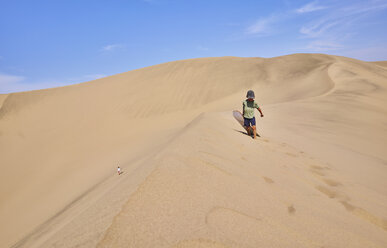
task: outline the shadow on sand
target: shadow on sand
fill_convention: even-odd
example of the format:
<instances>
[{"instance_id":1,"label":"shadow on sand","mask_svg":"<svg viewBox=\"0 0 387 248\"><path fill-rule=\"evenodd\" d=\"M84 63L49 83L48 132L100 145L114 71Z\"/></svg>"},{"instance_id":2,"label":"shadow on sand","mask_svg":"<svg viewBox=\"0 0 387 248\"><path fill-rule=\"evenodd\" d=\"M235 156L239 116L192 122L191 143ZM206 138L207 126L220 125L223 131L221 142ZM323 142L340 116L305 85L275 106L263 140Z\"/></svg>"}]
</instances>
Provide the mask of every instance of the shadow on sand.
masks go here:
<instances>
[{"instance_id":1,"label":"shadow on sand","mask_svg":"<svg viewBox=\"0 0 387 248\"><path fill-rule=\"evenodd\" d=\"M236 129L233 130L237 132L238 132L247 136L253 137L251 136L253 135L249 135L247 132L238 130ZM257 133L256 136L258 137L262 137Z\"/></svg>"}]
</instances>

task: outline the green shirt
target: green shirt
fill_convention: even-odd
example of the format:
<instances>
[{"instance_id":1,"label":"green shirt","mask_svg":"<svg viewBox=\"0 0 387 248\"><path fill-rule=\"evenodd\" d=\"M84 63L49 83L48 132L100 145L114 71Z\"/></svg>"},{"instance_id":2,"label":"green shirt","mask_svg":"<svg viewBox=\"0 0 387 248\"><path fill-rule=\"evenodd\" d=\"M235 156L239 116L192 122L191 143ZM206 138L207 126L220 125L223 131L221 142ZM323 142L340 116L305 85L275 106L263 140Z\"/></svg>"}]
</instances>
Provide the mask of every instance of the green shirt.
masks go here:
<instances>
[{"instance_id":1,"label":"green shirt","mask_svg":"<svg viewBox=\"0 0 387 248\"><path fill-rule=\"evenodd\" d=\"M243 100L243 109L244 115L242 115L246 118L251 119L254 117L254 112L255 108L259 108L258 104L254 101L249 101L245 100L244 102Z\"/></svg>"}]
</instances>

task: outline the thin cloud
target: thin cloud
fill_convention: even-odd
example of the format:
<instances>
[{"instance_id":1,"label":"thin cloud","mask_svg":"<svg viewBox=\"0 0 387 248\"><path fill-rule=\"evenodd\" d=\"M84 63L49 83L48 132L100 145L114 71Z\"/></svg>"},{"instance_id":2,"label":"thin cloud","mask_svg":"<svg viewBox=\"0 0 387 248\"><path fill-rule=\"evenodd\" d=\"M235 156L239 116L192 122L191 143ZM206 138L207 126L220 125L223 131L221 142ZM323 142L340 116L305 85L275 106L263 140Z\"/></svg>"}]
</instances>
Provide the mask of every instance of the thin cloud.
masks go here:
<instances>
[{"instance_id":1,"label":"thin cloud","mask_svg":"<svg viewBox=\"0 0 387 248\"><path fill-rule=\"evenodd\" d=\"M343 8L343 11L349 14L350 15L360 14L369 12L374 11L379 11L383 10L387 8L387 1L381 0L383 1L377 0L373 0L375 1L368 2L361 4L351 6Z\"/></svg>"},{"instance_id":2,"label":"thin cloud","mask_svg":"<svg viewBox=\"0 0 387 248\"><path fill-rule=\"evenodd\" d=\"M13 92L17 91L23 91L21 90L20 90L22 85L21 83L25 80L25 77L21 76L12 75L0 73L0 94Z\"/></svg>"},{"instance_id":3,"label":"thin cloud","mask_svg":"<svg viewBox=\"0 0 387 248\"><path fill-rule=\"evenodd\" d=\"M209 49L210 48L206 47L200 45L196 47L196 50L201 51L208 51Z\"/></svg>"},{"instance_id":4,"label":"thin cloud","mask_svg":"<svg viewBox=\"0 0 387 248\"><path fill-rule=\"evenodd\" d=\"M125 47L121 44L110 44L108 45L107 45L103 47L102 48L101 50L105 52L109 52L120 49L124 48Z\"/></svg>"},{"instance_id":5,"label":"thin cloud","mask_svg":"<svg viewBox=\"0 0 387 248\"><path fill-rule=\"evenodd\" d=\"M75 84L88 81L94 80L108 76L109 75L103 74L90 74L86 75L76 78L70 78L62 81L56 80L48 80L37 82L32 82L23 76L13 75L2 73L0 73L0 94L18 92L36 90L58 87Z\"/></svg>"},{"instance_id":6,"label":"thin cloud","mask_svg":"<svg viewBox=\"0 0 387 248\"><path fill-rule=\"evenodd\" d=\"M330 51L341 49L343 48L343 45L340 44L334 41L317 40L312 42L307 45L307 49L313 51L317 52Z\"/></svg>"},{"instance_id":7,"label":"thin cloud","mask_svg":"<svg viewBox=\"0 0 387 248\"><path fill-rule=\"evenodd\" d=\"M298 31L303 36L301 37L312 40L306 45L306 49L312 51L326 51L337 50L345 48L342 44L348 43L348 38L352 38L356 37L358 22L377 12L387 8L387 1L374 1L371 3L357 2L352 4L349 8L347 4L338 5L329 12L324 13L312 21L303 25Z\"/></svg>"},{"instance_id":8,"label":"thin cloud","mask_svg":"<svg viewBox=\"0 0 387 248\"><path fill-rule=\"evenodd\" d=\"M380 4L371 4L371 5L366 3L354 4L350 7L344 6L338 7L334 10L311 22L306 24L300 28L300 33L312 37L325 36L332 32L336 35L343 35L342 31L348 30L349 26L358 20L365 17L369 14L371 14L376 11L380 11L387 8L387 2L373 1Z\"/></svg>"},{"instance_id":9,"label":"thin cloud","mask_svg":"<svg viewBox=\"0 0 387 248\"><path fill-rule=\"evenodd\" d=\"M16 92L35 90L49 88L62 86L65 85L57 82L50 82L30 83L26 82L26 78L23 76L19 76L7 74L0 73L0 94Z\"/></svg>"},{"instance_id":10,"label":"thin cloud","mask_svg":"<svg viewBox=\"0 0 387 248\"><path fill-rule=\"evenodd\" d=\"M104 77L108 77L107 76L106 74L88 74L90 75L85 75L84 78L88 80L94 80L99 79Z\"/></svg>"},{"instance_id":11,"label":"thin cloud","mask_svg":"<svg viewBox=\"0 0 387 248\"><path fill-rule=\"evenodd\" d=\"M333 28L338 25L342 24L342 21L338 20L327 20L323 19L316 22L313 22L300 28L299 32L304 35L310 38L312 38L319 37L324 35Z\"/></svg>"},{"instance_id":12,"label":"thin cloud","mask_svg":"<svg viewBox=\"0 0 387 248\"><path fill-rule=\"evenodd\" d=\"M87 74L82 76L69 78L64 81L68 82L68 84L66 85L76 84L89 81L95 80L109 76L106 74Z\"/></svg>"},{"instance_id":13,"label":"thin cloud","mask_svg":"<svg viewBox=\"0 0 387 248\"><path fill-rule=\"evenodd\" d=\"M24 80L26 78L22 76L17 76L13 75L5 74L0 73L0 85L6 84L17 83L18 83Z\"/></svg>"},{"instance_id":14,"label":"thin cloud","mask_svg":"<svg viewBox=\"0 0 387 248\"><path fill-rule=\"evenodd\" d=\"M385 44L379 44L368 47L362 48L360 47L352 48L348 50L342 52L343 55L346 56L363 60L368 61L386 61L387 55L387 43L383 43Z\"/></svg>"},{"instance_id":15,"label":"thin cloud","mask_svg":"<svg viewBox=\"0 0 387 248\"><path fill-rule=\"evenodd\" d=\"M297 9L296 8L296 12L300 14L312 12L328 8L325 6L319 6L317 3L317 1L313 1L315 2L311 2Z\"/></svg>"},{"instance_id":16,"label":"thin cloud","mask_svg":"<svg viewBox=\"0 0 387 248\"><path fill-rule=\"evenodd\" d=\"M261 18L258 20L253 24L246 28L246 34L253 35L267 35L271 33L272 29L271 25L278 19L274 16L269 16L271 17Z\"/></svg>"},{"instance_id":17,"label":"thin cloud","mask_svg":"<svg viewBox=\"0 0 387 248\"><path fill-rule=\"evenodd\" d=\"M264 19L260 19L262 20L259 20L252 25L247 28L246 31L249 34L255 34L262 33L267 31L268 21Z\"/></svg>"}]
</instances>

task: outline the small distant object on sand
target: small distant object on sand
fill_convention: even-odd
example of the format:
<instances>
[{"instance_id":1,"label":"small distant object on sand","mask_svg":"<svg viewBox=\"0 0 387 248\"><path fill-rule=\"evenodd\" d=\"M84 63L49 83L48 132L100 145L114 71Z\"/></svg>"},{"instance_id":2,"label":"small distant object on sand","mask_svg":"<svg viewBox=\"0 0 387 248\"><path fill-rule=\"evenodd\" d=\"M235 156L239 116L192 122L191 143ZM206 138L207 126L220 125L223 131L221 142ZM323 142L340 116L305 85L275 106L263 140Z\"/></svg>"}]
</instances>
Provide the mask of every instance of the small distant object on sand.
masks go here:
<instances>
[{"instance_id":1,"label":"small distant object on sand","mask_svg":"<svg viewBox=\"0 0 387 248\"><path fill-rule=\"evenodd\" d=\"M121 169L118 165L117 171L118 175L121 175L122 173Z\"/></svg>"}]
</instances>

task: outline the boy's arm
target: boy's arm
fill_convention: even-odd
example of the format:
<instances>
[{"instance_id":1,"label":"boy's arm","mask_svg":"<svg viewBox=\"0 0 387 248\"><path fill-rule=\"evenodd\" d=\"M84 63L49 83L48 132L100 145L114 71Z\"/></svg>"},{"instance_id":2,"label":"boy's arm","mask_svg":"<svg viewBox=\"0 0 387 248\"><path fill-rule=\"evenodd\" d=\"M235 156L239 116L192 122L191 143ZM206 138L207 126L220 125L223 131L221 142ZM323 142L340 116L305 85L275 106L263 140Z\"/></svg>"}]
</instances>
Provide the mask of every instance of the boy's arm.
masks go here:
<instances>
[{"instance_id":1,"label":"boy's arm","mask_svg":"<svg viewBox=\"0 0 387 248\"><path fill-rule=\"evenodd\" d=\"M244 117L244 111L245 111L244 107L244 103L242 103L242 114Z\"/></svg>"},{"instance_id":2,"label":"boy's arm","mask_svg":"<svg viewBox=\"0 0 387 248\"><path fill-rule=\"evenodd\" d=\"M257 108L261 115L261 117L264 117L262 110L261 111L260 107Z\"/></svg>"}]
</instances>

